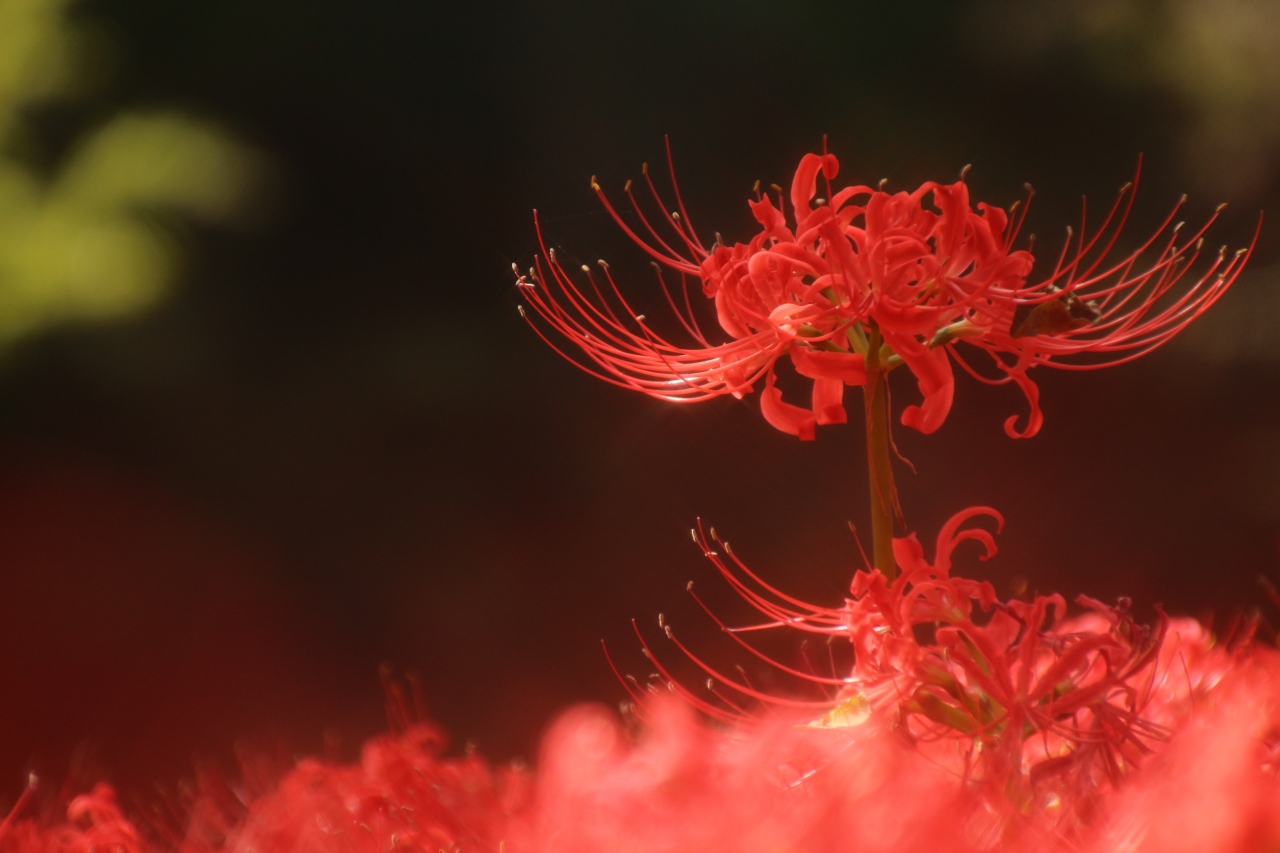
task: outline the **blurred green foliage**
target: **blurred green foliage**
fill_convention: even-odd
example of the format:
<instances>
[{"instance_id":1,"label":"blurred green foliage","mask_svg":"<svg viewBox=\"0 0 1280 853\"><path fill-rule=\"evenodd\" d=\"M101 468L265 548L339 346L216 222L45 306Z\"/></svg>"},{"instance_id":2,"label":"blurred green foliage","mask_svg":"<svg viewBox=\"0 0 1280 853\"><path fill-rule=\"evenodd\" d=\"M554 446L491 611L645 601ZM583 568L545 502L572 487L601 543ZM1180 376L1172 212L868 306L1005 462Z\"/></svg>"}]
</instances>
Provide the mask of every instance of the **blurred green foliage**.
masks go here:
<instances>
[{"instance_id":1,"label":"blurred green foliage","mask_svg":"<svg viewBox=\"0 0 1280 853\"><path fill-rule=\"evenodd\" d=\"M109 43L104 34L68 15L72 0L0 0L0 349L53 324L116 318L138 312L156 301L176 275L183 251L172 226L175 216L213 222L224 221L242 209L256 164L251 151L212 124L175 112L120 112L109 115L73 141L50 169L31 154L40 147L39 133L32 120L33 111L54 104L87 110L109 67Z\"/></svg>"},{"instance_id":2,"label":"blurred green foliage","mask_svg":"<svg viewBox=\"0 0 1280 853\"><path fill-rule=\"evenodd\" d=\"M1235 197L1265 187L1280 171L1280 9L1276 0L977 0L973 32L985 34L984 45L1021 64L1043 62L1064 51L1076 54L1108 87L1154 93L1170 100L1180 113L1179 143L1188 179L1204 188Z\"/></svg>"}]
</instances>

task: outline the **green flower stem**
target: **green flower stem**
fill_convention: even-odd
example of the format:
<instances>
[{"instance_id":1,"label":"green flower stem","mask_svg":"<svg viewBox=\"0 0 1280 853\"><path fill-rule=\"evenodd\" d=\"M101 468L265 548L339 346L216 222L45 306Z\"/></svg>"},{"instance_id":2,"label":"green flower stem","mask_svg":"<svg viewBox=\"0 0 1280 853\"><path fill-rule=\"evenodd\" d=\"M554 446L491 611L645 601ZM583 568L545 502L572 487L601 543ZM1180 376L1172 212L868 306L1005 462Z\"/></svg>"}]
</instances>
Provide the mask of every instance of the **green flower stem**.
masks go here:
<instances>
[{"instance_id":1,"label":"green flower stem","mask_svg":"<svg viewBox=\"0 0 1280 853\"><path fill-rule=\"evenodd\" d=\"M889 368L881 363L881 337L877 329L872 328L865 360L866 376L864 391L871 513L872 519L873 565L892 581L897 571L892 549L893 541L895 505L895 491L891 461L889 410L887 379Z\"/></svg>"}]
</instances>

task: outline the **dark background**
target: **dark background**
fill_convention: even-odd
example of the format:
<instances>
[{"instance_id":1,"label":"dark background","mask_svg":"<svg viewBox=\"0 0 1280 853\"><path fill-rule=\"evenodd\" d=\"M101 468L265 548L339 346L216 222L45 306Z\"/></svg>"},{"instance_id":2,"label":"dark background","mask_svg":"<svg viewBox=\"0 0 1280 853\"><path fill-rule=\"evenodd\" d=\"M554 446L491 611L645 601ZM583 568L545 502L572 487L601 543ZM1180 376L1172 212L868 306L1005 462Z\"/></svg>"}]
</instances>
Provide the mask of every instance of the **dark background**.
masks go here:
<instances>
[{"instance_id":1,"label":"dark background","mask_svg":"<svg viewBox=\"0 0 1280 853\"><path fill-rule=\"evenodd\" d=\"M1060 43L1028 52L1016 32L990 30L990 9L963 2L424 2L420 0L94 0L73 10L115 30L122 62L101 108L178 106L223 121L274 164L252 228L187 231L192 256L180 287L155 311L115 325L61 328L24 342L0 368L0 792L16 793L31 768L62 778L74 757L133 790L187 774L194 757L229 761L233 743L283 741L306 753L329 739L345 757L382 726L380 662L418 671L434 717L494 758L535 757L537 736L556 709L580 700L618 701L623 695L599 648L603 638L628 670L646 672L627 623L665 611L693 644L714 650L721 641L683 595L690 577L726 614L741 615L686 535L696 516L708 518L750 564L787 590L834 604L858 563L846 523L866 514L858 433L831 427L804 445L765 426L754 398L677 408L597 384L560 361L521 323L509 264L533 259L532 207L570 258L608 257L648 306L646 259L625 246L587 188L591 174L617 188L672 137L686 201L701 227L744 240L753 232L745 201L755 178L786 184L799 157L828 134L849 181L950 179L968 162L975 196L1006 206L1029 180L1039 192L1029 229L1051 236L1077 216L1079 194L1107 200L1143 151L1147 158L1136 235L1190 186L1192 218L1211 211L1228 164L1205 157L1188 168L1183 142L1194 109L1173 90L1096 61L1125 45ZM1218 619L1265 602L1255 578L1277 575L1280 522L1280 367L1271 332L1277 239L1268 227L1250 271L1200 331L1142 362L1100 373L1040 375L1047 425L1029 442L1006 439L999 424L1026 405L1016 391L959 379L955 412L937 435L896 434L920 475L900 474L906 512L927 543L952 511L985 502L1007 513L999 559L962 568L998 585L1117 597ZM1278 186L1265 172L1234 184L1217 240L1240 246Z\"/></svg>"}]
</instances>

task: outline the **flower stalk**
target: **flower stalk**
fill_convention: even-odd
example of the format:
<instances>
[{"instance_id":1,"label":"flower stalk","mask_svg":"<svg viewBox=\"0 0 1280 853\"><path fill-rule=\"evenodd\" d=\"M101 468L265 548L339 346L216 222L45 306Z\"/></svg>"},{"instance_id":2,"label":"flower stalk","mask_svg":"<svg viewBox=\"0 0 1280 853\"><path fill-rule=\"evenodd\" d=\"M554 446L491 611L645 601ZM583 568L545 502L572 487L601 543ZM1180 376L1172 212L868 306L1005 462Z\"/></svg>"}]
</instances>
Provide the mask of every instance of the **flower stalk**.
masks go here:
<instances>
[{"instance_id":1,"label":"flower stalk","mask_svg":"<svg viewBox=\"0 0 1280 853\"><path fill-rule=\"evenodd\" d=\"M889 369L882 362L882 341L879 329L872 326L865 358L866 380L864 386L865 420L873 552L872 563L891 581L897 574L893 551L894 519L897 502L890 453L890 417L887 382Z\"/></svg>"}]
</instances>

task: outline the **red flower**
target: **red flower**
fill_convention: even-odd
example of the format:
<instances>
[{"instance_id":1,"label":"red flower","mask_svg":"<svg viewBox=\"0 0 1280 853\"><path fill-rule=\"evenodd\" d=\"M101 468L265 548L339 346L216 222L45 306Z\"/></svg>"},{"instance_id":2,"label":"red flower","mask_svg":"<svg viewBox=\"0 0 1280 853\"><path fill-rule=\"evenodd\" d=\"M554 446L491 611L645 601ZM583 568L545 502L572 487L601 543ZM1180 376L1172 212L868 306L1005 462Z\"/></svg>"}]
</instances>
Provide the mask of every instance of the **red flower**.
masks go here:
<instances>
[{"instance_id":1,"label":"red flower","mask_svg":"<svg viewBox=\"0 0 1280 853\"><path fill-rule=\"evenodd\" d=\"M1130 214L1140 170L1133 182L1122 187L1110 210L1090 237L1083 212L1078 239L1070 228L1052 273L1034 284L1025 284L1010 293L994 287L966 309L966 317L950 327L941 327L928 344L933 348L944 346L961 365L982 381L1000 383L1014 381L1022 388L1031 406L1026 426L1016 429L1016 415L1005 422L1005 430L1011 437L1029 437L1038 432L1043 420L1038 403L1038 389L1027 372L1038 365L1077 370L1089 370L1129 362L1163 345L1214 304L1239 276L1258 236L1256 230L1250 246L1229 255L1224 245L1209 264L1188 286L1183 282L1203 251L1205 233L1226 205L1221 205L1195 233L1182 235L1184 223L1174 221L1186 198L1181 198L1154 233L1126 257L1115 259L1110 254ZM983 378L967 364L952 342L959 338L988 352L1003 375L995 380ZM1060 361L1065 357L1083 354L1093 356L1083 361Z\"/></svg>"},{"instance_id":2,"label":"red flower","mask_svg":"<svg viewBox=\"0 0 1280 853\"><path fill-rule=\"evenodd\" d=\"M780 430L811 440L816 425L844 422L843 388L866 383L868 370L890 370L904 363L914 374L924 401L904 409L901 422L927 433L936 430L948 415L954 392L951 357L981 379L956 350L957 341L975 345L992 355L1002 375L987 382L1017 382L1031 403L1031 415L1021 431L1006 421L1008 434L1025 438L1039 430L1038 392L1027 371L1038 364L1084 369L1128 361L1164 343L1221 296L1241 270L1248 251L1219 257L1191 286L1173 295L1200 251L1202 234L1217 214L1184 241L1171 213L1161 228L1128 257L1108 259L1133 201L1127 185L1096 235L1069 242L1052 274L1032 285L1026 282L1034 261L1030 251L1011 249L1022 221L986 203L972 207L966 183L927 183L912 192L889 193L861 185L832 190L839 163L833 154L806 154L791 183L789 215L780 189L776 201L760 193L749 205L761 229L748 243L705 245L694 232L676 188L676 211L670 212L645 169L644 174L668 234L665 238L626 186L640 229L632 229L592 179L602 203L624 231L654 259L663 296L693 345L681 345L658 333L627 301L602 260L603 285L585 265L581 285L546 246L539 226L543 256L520 282L533 310L587 357L579 366L611 383L675 402L692 402L726 394L741 397L763 380L761 407L765 418ZM797 373L814 381L808 408L785 402L776 384L775 362L788 354ZM712 344L697 322L688 290L688 278L697 277L728 341ZM1083 364L1055 361L1076 353L1100 353L1102 359ZM662 266L680 275L679 291L668 288ZM819 175L825 182L825 198L817 198ZM1137 265L1150 250L1156 254L1148 265Z\"/></svg>"},{"instance_id":3,"label":"red flower","mask_svg":"<svg viewBox=\"0 0 1280 853\"><path fill-rule=\"evenodd\" d=\"M951 576L951 556L961 542L972 539L984 546L984 560L996 552L991 532L963 525L979 514L1002 520L994 510L975 506L954 516L939 533L932 564L914 535L895 540L895 556L902 573L890 583L878 570L857 572L845 604L830 609L806 604L769 586L743 564L722 540L695 532L695 539L731 585L769 621L743 629L720 626L748 652L794 679L797 687L818 686L820 695L810 699L756 688L743 677L731 677L703 662L663 624L667 636L709 676L710 700L686 688L647 650L663 680L708 714L727 721L753 718L752 704L807 721L810 727L835 728L873 723L896 732L940 765L1024 808L1069 805L1072 813L1083 813L1187 720L1197 699L1214 687L1233 661L1194 620L1164 618L1153 629L1140 626L1127 614L1127 601L1113 607L1081 595L1082 615L1067 619L1065 601L1058 595L1000 602L990 584ZM854 654L851 670L825 676L782 664L745 639L749 632L769 629L800 631L848 641Z\"/></svg>"}]
</instances>

